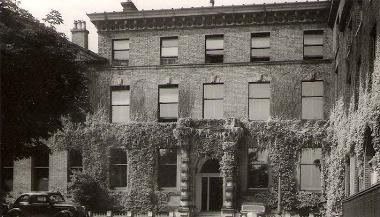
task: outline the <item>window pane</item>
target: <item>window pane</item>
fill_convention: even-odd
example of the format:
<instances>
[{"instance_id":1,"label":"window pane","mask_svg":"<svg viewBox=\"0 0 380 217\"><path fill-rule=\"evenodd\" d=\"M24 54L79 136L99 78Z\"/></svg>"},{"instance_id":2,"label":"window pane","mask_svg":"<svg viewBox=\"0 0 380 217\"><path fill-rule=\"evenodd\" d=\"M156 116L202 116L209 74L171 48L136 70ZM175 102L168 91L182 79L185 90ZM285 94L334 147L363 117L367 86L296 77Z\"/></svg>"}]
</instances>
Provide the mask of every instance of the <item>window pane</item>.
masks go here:
<instances>
[{"instance_id":1,"label":"window pane","mask_svg":"<svg viewBox=\"0 0 380 217\"><path fill-rule=\"evenodd\" d=\"M323 45L323 34L305 34L304 37L304 44L307 45Z\"/></svg>"},{"instance_id":2,"label":"window pane","mask_svg":"<svg viewBox=\"0 0 380 217\"><path fill-rule=\"evenodd\" d=\"M263 188L268 187L269 174L268 171L268 154L267 150L262 151L258 151L258 150L254 148L250 148L249 150L248 148L248 187L253 188Z\"/></svg>"},{"instance_id":3,"label":"window pane","mask_svg":"<svg viewBox=\"0 0 380 217\"><path fill-rule=\"evenodd\" d=\"M178 56L178 47L170 47L166 48L162 48L161 52L161 56L164 57L173 57Z\"/></svg>"},{"instance_id":4,"label":"window pane","mask_svg":"<svg viewBox=\"0 0 380 217\"><path fill-rule=\"evenodd\" d=\"M160 165L159 168L159 178L158 176L159 182L159 186L162 187L176 187L177 173L177 169L176 165Z\"/></svg>"},{"instance_id":5,"label":"window pane","mask_svg":"<svg viewBox=\"0 0 380 217\"><path fill-rule=\"evenodd\" d=\"M270 98L270 83L253 83L249 84L249 97L252 98Z\"/></svg>"},{"instance_id":6,"label":"window pane","mask_svg":"<svg viewBox=\"0 0 380 217\"><path fill-rule=\"evenodd\" d=\"M114 42L114 50L120 50L129 49L129 40L116 40L112 41Z\"/></svg>"},{"instance_id":7,"label":"window pane","mask_svg":"<svg viewBox=\"0 0 380 217\"><path fill-rule=\"evenodd\" d=\"M122 51L114 51L114 60L129 60L129 50L124 50Z\"/></svg>"},{"instance_id":8,"label":"window pane","mask_svg":"<svg viewBox=\"0 0 380 217\"><path fill-rule=\"evenodd\" d=\"M128 106L112 106L112 122L115 123L129 122L130 120L129 114L130 112L130 107Z\"/></svg>"},{"instance_id":9,"label":"window pane","mask_svg":"<svg viewBox=\"0 0 380 217\"><path fill-rule=\"evenodd\" d=\"M323 56L323 46L306 46L308 47L304 47L304 56L313 57L319 57Z\"/></svg>"},{"instance_id":10,"label":"window pane","mask_svg":"<svg viewBox=\"0 0 380 217\"><path fill-rule=\"evenodd\" d=\"M301 172L300 185L301 190L321 190L321 181L320 172L319 168L314 165L301 165L300 172Z\"/></svg>"},{"instance_id":11,"label":"window pane","mask_svg":"<svg viewBox=\"0 0 380 217\"><path fill-rule=\"evenodd\" d=\"M252 120L268 120L270 116L270 99L250 99L249 102L249 119Z\"/></svg>"},{"instance_id":12,"label":"window pane","mask_svg":"<svg viewBox=\"0 0 380 217\"><path fill-rule=\"evenodd\" d=\"M323 119L323 97L313 97L309 98L303 98L302 101L302 119Z\"/></svg>"},{"instance_id":13,"label":"window pane","mask_svg":"<svg viewBox=\"0 0 380 217\"><path fill-rule=\"evenodd\" d=\"M159 182L159 186L162 187L174 187L176 186L177 174L177 150L175 149L160 149L159 152L159 164L160 162L159 169L159 178L158 176Z\"/></svg>"},{"instance_id":14,"label":"window pane","mask_svg":"<svg viewBox=\"0 0 380 217\"><path fill-rule=\"evenodd\" d=\"M130 90L112 90L112 105L129 105L130 101Z\"/></svg>"},{"instance_id":15,"label":"window pane","mask_svg":"<svg viewBox=\"0 0 380 217\"><path fill-rule=\"evenodd\" d=\"M321 81L319 82L302 82L302 96L323 96L323 90L324 92L323 86L323 82Z\"/></svg>"},{"instance_id":16,"label":"window pane","mask_svg":"<svg viewBox=\"0 0 380 217\"><path fill-rule=\"evenodd\" d=\"M159 150L160 158L160 163L161 165L166 164L177 164L177 149L161 149Z\"/></svg>"},{"instance_id":17,"label":"window pane","mask_svg":"<svg viewBox=\"0 0 380 217\"><path fill-rule=\"evenodd\" d=\"M159 89L159 98L160 102L168 103L169 102L178 102L178 88L164 88L164 87Z\"/></svg>"},{"instance_id":18,"label":"window pane","mask_svg":"<svg viewBox=\"0 0 380 217\"><path fill-rule=\"evenodd\" d=\"M315 160L320 160L321 158L321 149L319 148L311 149L313 148L308 148L306 149L302 149L301 160L301 164L314 164L315 162Z\"/></svg>"},{"instance_id":19,"label":"window pane","mask_svg":"<svg viewBox=\"0 0 380 217\"><path fill-rule=\"evenodd\" d=\"M49 168L34 168L33 173L33 191L48 191L48 184L49 172Z\"/></svg>"},{"instance_id":20,"label":"window pane","mask_svg":"<svg viewBox=\"0 0 380 217\"><path fill-rule=\"evenodd\" d=\"M224 85L222 84L210 84L208 85L204 85L204 98L207 99L224 98Z\"/></svg>"},{"instance_id":21,"label":"window pane","mask_svg":"<svg viewBox=\"0 0 380 217\"><path fill-rule=\"evenodd\" d=\"M127 153L122 149L112 149L110 150L111 158L111 164L127 164Z\"/></svg>"},{"instance_id":22,"label":"window pane","mask_svg":"<svg viewBox=\"0 0 380 217\"><path fill-rule=\"evenodd\" d=\"M168 39L162 39L162 48L167 47L178 47L178 38L172 38Z\"/></svg>"},{"instance_id":23,"label":"window pane","mask_svg":"<svg viewBox=\"0 0 380 217\"><path fill-rule=\"evenodd\" d=\"M207 119L219 119L223 118L223 111L224 113L223 104L223 100L204 100L204 118Z\"/></svg>"},{"instance_id":24,"label":"window pane","mask_svg":"<svg viewBox=\"0 0 380 217\"><path fill-rule=\"evenodd\" d=\"M251 55L253 56L251 57L269 57L270 55L270 48L266 48L268 49L252 49Z\"/></svg>"},{"instance_id":25,"label":"window pane","mask_svg":"<svg viewBox=\"0 0 380 217\"><path fill-rule=\"evenodd\" d=\"M209 55L207 54L206 56L205 63L223 63L224 60L223 55Z\"/></svg>"},{"instance_id":26,"label":"window pane","mask_svg":"<svg viewBox=\"0 0 380 217\"><path fill-rule=\"evenodd\" d=\"M224 51L222 50L207 50L206 53L208 55L223 55Z\"/></svg>"},{"instance_id":27,"label":"window pane","mask_svg":"<svg viewBox=\"0 0 380 217\"><path fill-rule=\"evenodd\" d=\"M33 156L33 166L36 167L49 167L49 150L45 150L43 151L38 152L40 153L35 153Z\"/></svg>"},{"instance_id":28,"label":"window pane","mask_svg":"<svg viewBox=\"0 0 380 217\"><path fill-rule=\"evenodd\" d=\"M114 148L116 149L110 149L110 184L112 188L115 187L123 187L127 186L127 154L124 150L119 148Z\"/></svg>"},{"instance_id":29,"label":"window pane","mask_svg":"<svg viewBox=\"0 0 380 217\"><path fill-rule=\"evenodd\" d=\"M251 162L255 163L264 164L268 163L268 151L266 150L260 151L256 148L249 148L248 151L248 161Z\"/></svg>"},{"instance_id":30,"label":"window pane","mask_svg":"<svg viewBox=\"0 0 380 217\"><path fill-rule=\"evenodd\" d=\"M120 187L126 187L127 185L127 165L111 165L110 176L110 182L111 188Z\"/></svg>"},{"instance_id":31,"label":"window pane","mask_svg":"<svg viewBox=\"0 0 380 217\"><path fill-rule=\"evenodd\" d=\"M176 103L174 104L160 104L160 117L163 118L177 118L178 116L178 104Z\"/></svg>"},{"instance_id":32,"label":"window pane","mask_svg":"<svg viewBox=\"0 0 380 217\"><path fill-rule=\"evenodd\" d=\"M35 195L31 197L31 203L47 203L47 196L43 195Z\"/></svg>"},{"instance_id":33,"label":"window pane","mask_svg":"<svg viewBox=\"0 0 380 217\"><path fill-rule=\"evenodd\" d=\"M216 37L212 38L206 38L206 49L222 49L224 48L223 37Z\"/></svg>"},{"instance_id":34,"label":"window pane","mask_svg":"<svg viewBox=\"0 0 380 217\"><path fill-rule=\"evenodd\" d=\"M70 149L72 150L69 150L69 161L70 167L81 167L83 166L82 159L82 153L79 151L74 149Z\"/></svg>"},{"instance_id":35,"label":"window pane","mask_svg":"<svg viewBox=\"0 0 380 217\"><path fill-rule=\"evenodd\" d=\"M267 37L252 37L251 43L251 47L254 48L263 48L270 47L270 45L269 36Z\"/></svg>"},{"instance_id":36,"label":"window pane","mask_svg":"<svg viewBox=\"0 0 380 217\"><path fill-rule=\"evenodd\" d=\"M248 187L251 188L264 188L268 187L268 182L269 178L268 173L268 165L266 164L251 164L249 165L248 178Z\"/></svg>"}]
</instances>

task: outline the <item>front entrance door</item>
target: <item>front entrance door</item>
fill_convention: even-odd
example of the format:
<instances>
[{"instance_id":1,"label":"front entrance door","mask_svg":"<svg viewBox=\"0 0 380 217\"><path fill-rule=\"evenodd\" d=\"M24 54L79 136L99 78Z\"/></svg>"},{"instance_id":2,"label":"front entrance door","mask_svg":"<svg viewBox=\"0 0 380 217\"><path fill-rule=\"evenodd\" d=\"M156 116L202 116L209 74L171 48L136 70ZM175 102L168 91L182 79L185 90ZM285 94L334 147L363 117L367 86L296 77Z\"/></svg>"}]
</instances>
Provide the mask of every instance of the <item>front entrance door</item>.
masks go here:
<instances>
[{"instance_id":1,"label":"front entrance door","mask_svg":"<svg viewBox=\"0 0 380 217\"><path fill-rule=\"evenodd\" d=\"M210 176L203 176L202 179L202 184L201 201L202 199L201 210L202 212L213 211L220 211L222 207L223 199L223 179L222 177L218 177L219 174L210 174Z\"/></svg>"},{"instance_id":2,"label":"front entrance door","mask_svg":"<svg viewBox=\"0 0 380 217\"><path fill-rule=\"evenodd\" d=\"M220 165L218 160L214 159L207 159L204 163L200 165L200 169L197 175L196 188L197 189L196 196L196 205L197 209L201 212L205 212L220 211L222 207L223 203L224 191L224 183L223 178L220 173Z\"/></svg>"}]
</instances>

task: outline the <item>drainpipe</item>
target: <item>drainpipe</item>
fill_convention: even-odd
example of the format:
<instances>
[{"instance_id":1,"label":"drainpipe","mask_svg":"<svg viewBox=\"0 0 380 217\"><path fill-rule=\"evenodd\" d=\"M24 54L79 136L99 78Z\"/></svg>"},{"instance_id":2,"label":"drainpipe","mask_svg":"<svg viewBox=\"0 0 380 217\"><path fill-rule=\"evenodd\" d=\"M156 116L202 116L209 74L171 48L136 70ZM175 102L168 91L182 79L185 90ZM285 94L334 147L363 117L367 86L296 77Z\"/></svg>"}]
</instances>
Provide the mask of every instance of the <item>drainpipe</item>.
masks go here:
<instances>
[{"instance_id":1,"label":"drainpipe","mask_svg":"<svg viewBox=\"0 0 380 217\"><path fill-rule=\"evenodd\" d=\"M278 202L277 208L277 212L280 216L281 210L281 176L279 172L278 181L278 200L277 204Z\"/></svg>"}]
</instances>

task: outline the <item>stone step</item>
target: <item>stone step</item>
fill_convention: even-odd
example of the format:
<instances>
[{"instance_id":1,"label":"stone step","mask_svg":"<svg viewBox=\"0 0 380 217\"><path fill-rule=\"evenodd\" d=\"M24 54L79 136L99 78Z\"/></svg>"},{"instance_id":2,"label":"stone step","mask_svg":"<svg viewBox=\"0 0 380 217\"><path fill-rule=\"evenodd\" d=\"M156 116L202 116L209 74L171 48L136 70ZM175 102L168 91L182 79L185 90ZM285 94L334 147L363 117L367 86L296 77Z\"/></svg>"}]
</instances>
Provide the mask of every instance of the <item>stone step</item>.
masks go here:
<instances>
[{"instance_id":1,"label":"stone step","mask_svg":"<svg viewBox=\"0 0 380 217\"><path fill-rule=\"evenodd\" d=\"M200 212L198 215L198 217L220 217L221 215L221 213L219 212Z\"/></svg>"}]
</instances>

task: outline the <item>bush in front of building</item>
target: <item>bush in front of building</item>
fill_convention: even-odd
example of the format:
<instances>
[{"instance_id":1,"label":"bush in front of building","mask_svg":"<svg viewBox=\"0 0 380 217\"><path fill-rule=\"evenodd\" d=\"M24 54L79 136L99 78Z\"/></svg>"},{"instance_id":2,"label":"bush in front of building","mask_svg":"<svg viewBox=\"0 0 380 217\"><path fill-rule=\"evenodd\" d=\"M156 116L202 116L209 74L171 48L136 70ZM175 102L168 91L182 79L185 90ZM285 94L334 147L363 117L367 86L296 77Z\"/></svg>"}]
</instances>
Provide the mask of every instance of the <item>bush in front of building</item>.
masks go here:
<instances>
[{"instance_id":1,"label":"bush in front of building","mask_svg":"<svg viewBox=\"0 0 380 217\"><path fill-rule=\"evenodd\" d=\"M98 212L103 212L109 210L113 210L114 199L109 191L106 186L101 183L94 177L86 173L81 172L77 172L72 175L72 181L69 185L69 194L74 201L84 206L91 211Z\"/></svg>"}]
</instances>

